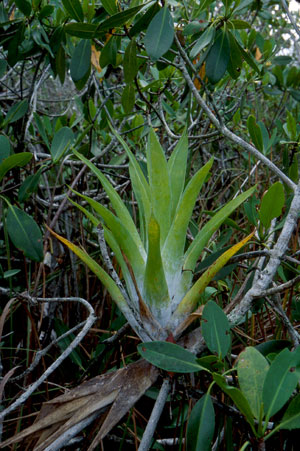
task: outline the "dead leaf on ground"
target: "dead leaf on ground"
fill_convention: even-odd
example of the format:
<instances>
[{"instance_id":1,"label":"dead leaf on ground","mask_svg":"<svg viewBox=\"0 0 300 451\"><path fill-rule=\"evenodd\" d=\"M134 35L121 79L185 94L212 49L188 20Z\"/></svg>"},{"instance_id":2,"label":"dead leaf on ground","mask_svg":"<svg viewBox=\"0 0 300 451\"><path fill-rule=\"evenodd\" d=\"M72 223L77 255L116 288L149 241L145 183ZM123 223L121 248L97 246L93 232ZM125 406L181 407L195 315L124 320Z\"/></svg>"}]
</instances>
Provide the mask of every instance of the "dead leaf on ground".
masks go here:
<instances>
[{"instance_id":1,"label":"dead leaf on ground","mask_svg":"<svg viewBox=\"0 0 300 451\"><path fill-rule=\"evenodd\" d=\"M32 438L38 439L38 443L30 449L34 451L43 451L62 435L74 426L99 410L99 417L104 409L113 404L98 433L90 446L89 451L93 451L99 442L120 420L146 391L157 379L159 370L144 360L140 360L114 372L98 376L80 385L69 392L54 399L44 404L38 416L32 425L4 442L0 446L2 448L25 439Z\"/></svg>"}]
</instances>

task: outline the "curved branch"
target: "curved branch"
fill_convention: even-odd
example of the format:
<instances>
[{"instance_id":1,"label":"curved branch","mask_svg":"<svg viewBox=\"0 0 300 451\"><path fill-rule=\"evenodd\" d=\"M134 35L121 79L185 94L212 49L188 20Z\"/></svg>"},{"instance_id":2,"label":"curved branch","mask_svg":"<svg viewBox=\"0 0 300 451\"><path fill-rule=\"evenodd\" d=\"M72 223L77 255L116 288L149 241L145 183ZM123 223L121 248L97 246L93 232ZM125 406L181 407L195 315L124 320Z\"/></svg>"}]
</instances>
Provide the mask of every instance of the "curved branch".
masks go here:
<instances>
[{"instance_id":1,"label":"curved branch","mask_svg":"<svg viewBox=\"0 0 300 451\"><path fill-rule=\"evenodd\" d=\"M57 360L51 364L49 368L43 373L41 377L27 388L26 388L24 393L12 404L7 408L0 412L0 421L8 414L24 403L31 395L60 365L71 353L78 345L89 331L96 319L95 313L93 308L87 300L78 297L60 298L32 298L28 294L27 299L32 302L78 302L82 304L89 312L89 316L87 319L83 328L76 337L70 344L63 352Z\"/></svg>"}]
</instances>

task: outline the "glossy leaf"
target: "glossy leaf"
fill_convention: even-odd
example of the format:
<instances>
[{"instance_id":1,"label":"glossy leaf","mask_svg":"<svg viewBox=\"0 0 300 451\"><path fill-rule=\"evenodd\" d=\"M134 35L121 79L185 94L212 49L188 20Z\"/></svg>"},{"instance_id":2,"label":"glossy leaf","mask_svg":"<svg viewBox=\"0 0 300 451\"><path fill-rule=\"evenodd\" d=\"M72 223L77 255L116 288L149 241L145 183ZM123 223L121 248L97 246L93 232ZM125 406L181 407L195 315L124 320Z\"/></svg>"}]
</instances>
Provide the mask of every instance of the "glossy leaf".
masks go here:
<instances>
[{"instance_id":1,"label":"glossy leaf","mask_svg":"<svg viewBox=\"0 0 300 451\"><path fill-rule=\"evenodd\" d=\"M224 393L228 395L232 400L251 426L254 431L254 423L253 414L251 410L250 406L247 400L243 394L238 388L228 385L225 380L224 377L214 372L213 377L216 383L217 383Z\"/></svg>"},{"instance_id":2,"label":"glossy leaf","mask_svg":"<svg viewBox=\"0 0 300 451\"><path fill-rule=\"evenodd\" d=\"M101 0L101 2L104 8L107 12L108 14L113 15L118 13L118 11L117 0Z\"/></svg>"},{"instance_id":3,"label":"glossy leaf","mask_svg":"<svg viewBox=\"0 0 300 451\"><path fill-rule=\"evenodd\" d=\"M226 71L229 62L230 54L230 47L228 35L224 30L217 30L215 39L214 43L210 49L206 58L205 73L211 83L215 84L223 77Z\"/></svg>"},{"instance_id":4,"label":"glossy leaf","mask_svg":"<svg viewBox=\"0 0 300 451\"><path fill-rule=\"evenodd\" d=\"M98 27L96 24L84 23L81 22L77 23L71 23L67 24L64 28L65 32L72 36L75 36L84 39L92 39L95 35L95 33Z\"/></svg>"},{"instance_id":5,"label":"glossy leaf","mask_svg":"<svg viewBox=\"0 0 300 451\"><path fill-rule=\"evenodd\" d=\"M228 27L234 29L250 29L251 27L251 25L247 22L243 20L237 19L230 19L232 20L228 21Z\"/></svg>"},{"instance_id":6,"label":"glossy leaf","mask_svg":"<svg viewBox=\"0 0 300 451\"><path fill-rule=\"evenodd\" d=\"M260 71L257 65L250 54L246 52L243 48L238 42L236 39L236 43L240 51L243 58L251 68L259 74L260 74Z\"/></svg>"},{"instance_id":7,"label":"glossy leaf","mask_svg":"<svg viewBox=\"0 0 300 451\"><path fill-rule=\"evenodd\" d=\"M101 52L100 57L100 66L103 68L110 64L115 67L117 63L117 57L118 45L117 38L113 36L112 36L106 43Z\"/></svg>"},{"instance_id":8,"label":"glossy leaf","mask_svg":"<svg viewBox=\"0 0 300 451\"><path fill-rule=\"evenodd\" d=\"M84 18L83 10L81 4L79 0L62 0L62 2L64 6L65 9L72 18L78 22L83 22Z\"/></svg>"},{"instance_id":9,"label":"glossy leaf","mask_svg":"<svg viewBox=\"0 0 300 451\"><path fill-rule=\"evenodd\" d=\"M44 142L50 150L50 146L46 130L45 125L44 118L38 114L36 113L34 113L34 117L37 128L40 135Z\"/></svg>"},{"instance_id":10,"label":"glossy leaf","mask_svg":"<svg viewBox=\"0 0 300 451\"><path fill-rule=\"evenodd\" d=\"M272 185L264 195L262 200L261 205L259 212L260 219L264 227L268 229L273 218L279 217L281 215L285 202L285 197L283 184L281 182L277 182Z\"/></svg>"},{"instance_id":11,"label":"glossy leaf","mask_svg":"<svg viewBox=\"0 0 300 451\"><path fill-rule=\"evenodd\" d=\"M130 36L133 37L135 36L142 31L144 31L155 15L159 12L160 8L159 4L156 2L150 6L145 13L140 15L138 19L132 27L129 32Z\"/></svg>"},{"instance_id":12,"label":"glossy leaf","mask_svg":"<svg viewBox=\"0 0 300 451\"><path fill-rule=\"evenodd\" d=\"M203 370L208 371L196 362L196 356L189 351L173 343L162 341L153 341L151 342L143 343L139 344L137 348L142 357L157 367L170 372L185 373L195 372Z\"/></svg>"},{"instance_id":13,"label":"glossy leaf","mask_svg":"<svg viewBox=\"0 0 300 451\"><path fill-rule=\"evenodd\" d=\"M214 27L210 26L204 31L200 37L195 43L191 51L190 56L191 58L195 58L200 52L202 50L206 47L213 41L216 31Z\"/></svg>"},{"instance_id":14,"label":"glossy leaf","mask_svg":"<svg viewBox=\"0 0 300 451\"><path fill-rule=\"evenodd\" d=\"M253 347L246 347L245 351L240 354L237 367L237 371L239 384L241 390L248 401L252 411L256 419L260 418L262 399L263 386L266 375L269 369L269 364L262 354Z\"/></svg>"},{"instance_id":15,"label":"glossy leaf","mask_svg":"<svg viewBox=\"0 0 300 451\"><path fill-rule=\"evenodd\" d=\"M211 443L213 438L215 426L215 414L213 404L211 398L209 394L204 394L197 402L193 408L189 420L187 430L187 449L190 451L207 451L211 450Z\"/></svg>"},{"instance_id":16,"label":"glossy leaf","mask_svg":"<svg viewBox=\"0 0 300 451\"><path fill-rule=\"evenodd\" d=\"M32 260L39 262L43 260L43 241L42 234L34 219L22 210L14 206L9 205L6 221L7 221L7 227L9 236L11 240L16 247L24 252L24 255Z\"/></svg>"},{"instance_id":17,"label":"glossy leaf","mask_svg":"<svg viewBox=\"0 0 300 451\"><path fill-rule=\"evenodd\" d=\"M248 118L247 123L248 130L252 140L254 146L262 152L263 150L263 140L262 133L260 128L257 124L254 116L250 115Z\"/></svg>"},{"instance_id":18,"label":"glossy leaf","mask_svg":"<svg viewBox=\"0 0 300 451\"><path fill-rule=\"evenodd\" d=\"M296 429L300 429L300 394L297 394L292 400L287 409L283 417L279 426L280 429L285 429L289 430Z\"/></svg>"},{"instance_id":19,"label":"glossy leaf","mask_svg":"<svg viewBox=\"0 0 300 451\"><path fill-rule=\"evenodd\" d=\"M65 51L63 47L64 46L60 46L56 54L55 61L55 65L56 71L59 77L61 84L63 84L65 80L66 70L66 58Z\"/></svg>"},{"instance_id":20,"label":"glossy leaf","mask_svg":"<svg viewBox=\"0 0 300 451\"><path fill-rule=\"evenodd\" d=\"M40 178L41 174L43 170L43 166L34 174L29 175L22 184L19 189L18 196L18 198L19 202L23 202L27 200L30 196L33 193L37 191Z\"/></svg>"},{"instance_id":21,"label":"glossy leaf","mask_svg":"<svg viewBox=\"0 0 300 451\"><path fill-rule=\"evenodd\" d=\"M269 354L274 353L278 353L284 349L286 348L290 348L291 346L291 342L287 340L271 340L261 343L254 347L265 357Z\"/></svg>"},{"instance_id":22,"label":"glossy leaf","mask_svg":"<svg viewBox=\"0 0 300 451\"><path fill-rule=\"evenodd\" d=\"M231 75L233 79L237 79L238 78L240 74L240 70L243 62L241 54L240 49L235 38L231 32L228 33L229 38L230 48L230 57L227 69L230 75Z\"/></svg>"},{"instance_id":23,"label":"glossy leaf","mask_svg":"<svg viewBox=\"0 0 300 451\"><path fill-rule=\"evenodd\" d=\"M114 28L121 27L126 24L129 20L136 16L136 15L144 6L145 5L140 5L130 8L129 8L119 13L113 15L108 19L100 23L98 27L98 32L102 33L103 31L108 30Z\"/></svg>"},{"instance_id":24,"label":"glossy leaf","mask_svg":"<svg viewBox=\"0 0 300 451\"><path fill-rule=\"evenodd\" d=\"M4 76L7 69L7 61L4 59L0 59L0 78L2 78Z\"/></svg>"},{"instance_id":25,"label":"glossy leaf","mask_svg":"<svg viewBox=\"0 0 300 451\"><path fill-rule=\"evenodd\" d=\"M1 164L5 158L6 159L10 155L11 149L10 143L9 139L5 136L4 135L0 135L0 168L1 168ZM1 172L1 169L0 170Z\"/></svg>"},{"instance_id":26,"label":"glossy leaf","mask_svg":"<svg viewBox=\"0 0 300 451\"><path fill-rule=\"evenodd\" d=\"M29 1L27 0L15 0L16 5L25 16L29 17L31 13L31 5Z\"/></svg>"},{"instance_id":27,"label":"glossy leaf","mask_svg":"<svg viewBox=\"0 0 300 451\"><path fill-rule=\"evenodd\" d=\"M77 45L71 59L70 68L71 77L74 82L77 82L83 79L90 70L91 60L91 42L87 39L82 39Z\"/></svg>"},{"instance_id":28,"label":"glossy leaf","mask_svg":"<svg viewBox=\"0 0 300 451\"><path fill-rule=\"evenodd\" d=\"M172 17L167 6L166 6L157 13L151 21L147 29L146 35L144 40L147 53L153 61L155 61L165 54L170 48L173 42L174 36L174 26Z\"/></svg>"},{"instance_id":29,"label":"glossy leaf","mask_svg":"<svg viewBox=\"0 0 300 451\"><path fill-rule=\"evenodd\" d=\"M61 158L74 139L74 135L72 131L69 127L63 127L57 131L54 136L53 139L50 150L53 161L55 164Z\"/></svg>"},{"instance_id":30,"label":"glossy leaf","mask_svg":"<svg viewBox=\"0 0 300 451\"><path fill-rule=\"evenodd\" d=\"M231 342L230 331L230 325L226 315L216 302L212 301L208 301L204 308L202 316L202 330L203 336L207 346L212 353L216 352L220 359L224 359L230 347Z\"/></svg>"},{"instance_id":31,"label":"glossy leaf","mask_svg":"<svg viewBox=\"0 0 300 451\"><path fill-rule=\"evenodd\" d=\"M124 79L127 84L132 82L137 74L138 70L138 63L136 55L136 44L135 40L131 40L127 47L126 48L124 56L123 64L124 74Z\"/></svg>"},{"instance_id":32,"label":"glossy leaf","mask_svg":"<svg viewBox=\"0 0 300 451\"><path fill-rule=\"evenodd\" d=\"M283 407L293 392L298 382L299 376L294 368L300 365L300 347L293 352L291 352L287 349L284 349L274 360L271 365L265 379L263 389L263 394L264 410L266 417L266 422Z\"/></svg>"},{"instance_id":33,"label":"glossy leaf","mask_svg":"<svg viewBox=\"0 0 300 451\"><path fill-rule=\"evenodd\" d=\"M127 114L131 113L134 107L135 101L135 89L133 85L131 84L128 85L127 84L123 90L123 91L121 99L121 102L125 112Z\"/></svg>"},{"instance_id":34,"label":"glossy leaf","mask_svg":"<svg viewBox=\"0 0 300 451\"><path fill-rule=\"evenodd\" d=\"M8 111L3 124L1 125L4 127L8 124L14 123L15 122L20 119L27 113L28 107L28 101L29 100L25 99L23 100L15 103Z\"/></svg>"},{"instance_id":35,"label":"glossy leaf","mask_svg":"<svg viewBox=\"0 0 300 451\"><path fill-rule=\"evenodd\" d=\"M22 167L26 165L32 158L33 155L29 152L22 152L20 153L11 155L4 159L0 165L0 181L2 180L4 176L7 172L15 167Z\"/></svg>"}]
</instances>

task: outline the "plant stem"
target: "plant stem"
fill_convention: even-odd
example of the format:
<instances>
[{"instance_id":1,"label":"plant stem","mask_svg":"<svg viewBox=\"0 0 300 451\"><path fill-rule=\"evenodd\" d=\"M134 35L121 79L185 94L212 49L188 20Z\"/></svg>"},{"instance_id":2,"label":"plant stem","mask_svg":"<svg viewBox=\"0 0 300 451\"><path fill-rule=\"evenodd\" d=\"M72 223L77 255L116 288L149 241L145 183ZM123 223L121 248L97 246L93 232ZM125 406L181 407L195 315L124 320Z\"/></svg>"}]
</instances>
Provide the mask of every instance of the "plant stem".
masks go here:
<instances>
[{"instance_id":1,"label":"plant stem","mask_svg":"<svg viewBox=\"0 0 300 451\"><path fill-rule=\"evenodd\" d=\"M163 409L166 402L170 387L170 381L168 378L164 380L157 398L153 409L147 425L141 441L138 451L147 451L150 447L151 441L153 437L155 430Z\"/></svg>"}]
</instances>

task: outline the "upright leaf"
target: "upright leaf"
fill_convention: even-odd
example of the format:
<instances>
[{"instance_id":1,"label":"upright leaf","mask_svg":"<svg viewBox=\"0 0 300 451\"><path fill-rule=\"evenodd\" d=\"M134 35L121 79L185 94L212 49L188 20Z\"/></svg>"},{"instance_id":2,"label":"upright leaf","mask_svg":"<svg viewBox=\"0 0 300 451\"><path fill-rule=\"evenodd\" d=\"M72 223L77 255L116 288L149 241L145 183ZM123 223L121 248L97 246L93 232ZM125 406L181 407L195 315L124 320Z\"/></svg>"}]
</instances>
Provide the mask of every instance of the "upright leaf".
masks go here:
<instances>
[{"instance_id":1,"label":"upright leaf","mask_svg":"<svg viewBox=\"0 0 300 451\"><path fill-rule=\"evenodd\" d=\"M128 259L132 267L138 283L140 285L144 274L145 264L144 257L145 259L145 252L143 246L139 247L140 239L137 243L127 227L125 222L121 220L105 207L93 199L88 197L73 190L76 194L85 199L98 215L104 220L105 224L112 232L120 248L124 253Z\"/></svg>"},{"instance_id":2,"label":"upright leaf","mask_svg":"<svg viewBox=\"0 0 300 451\"><path fill-rule=\"evenodd\" d=\"M104 8L107 12L108 14L113 15L118 13L118 11L117 0L101 0L101 2Z\"/></svg>"},{"instance_id":3,"label":"upright leaf","mask_svg":"<svg viewBox=\"0 0 300 451\"><path fill-rule=\"evenodd\" d=\"M134 107L135 103L135 89L133 85L134 84L129 84L124 87L122 95L121 100L122 105L125 112L127 114L131 113Z\"/></svg>"},{"instance_id":4,"label":"upright leaf","mask_svg":"<svg viewBox=\"0 0 300 451\"><path fill-rule=\"evenodd\" d=\"M259 419L261 410L263 387L264 381L269 368L269 364L262 354L253 347L248 347L240 354L237 368L239 385L244 395L248 401L252 411L256 419Z\"/></svg>"},{"instance_id":5,"label":"upright leaf","mask_svg":"<svg viewBox=\"0 0 300 451\"><path fill-rule=\"evenodd\" d=\"M57 131L54 136L53 139L50 150L53 161L55 163L61 158L73 140L74 139L74 135L72 131L69 127L63 127Z\"/></svg>"},{"instance_id":6,"label":"upright leaf","mask_svg":"<svg viewBox=\"0 0 300 451\"><path fill-rule=\"evenodd\" d=\"M215 381L219 386L225 394L227 394L233 401L242 414L243 414L248 422L251 426L254 432L254 425L253 414L247 400L243 394L238 388L228 385L225 380L220 374L214 373L213 377Z\"/></svg>"},{"instance_id":7,"label":"upright leaf","mask_svg":"<svg viewBox=\"0 0 300 451\"><path fill-rule=\"evenodd\" d=\"M103 68L110 64L115 67L117 64L118 38L114 36L112 36L106 43L101 52L100 59L100 66Z\"/></svg>"},{"instance_id":8,"label":"upright leaf","mask_svg":"<svg viewBox=\"0 0 300 451\"><path fill-rule=\"evenodd\" d=\"M153 215L150 219L148 227L148 253L145 272L144 283L144 289L143 298L162 325L164 321L163 314L167 309L167 305L169 301L169 295L162 262L160 248L160 234L159 225Z\"/></svg>"},{"instance_id":9,"label":"upright leaf","mask_svg":"<svg viewBox=\"0 0 300 451\"><path fill-rule=\"evenodd\" d=\"M91 43L89 39L82 39L77 45L71 59L70 68L71 77L74 82L77 82L83 79L90 70L91 60Z\"/></svg>"},{"instance_id":10,"label":"upright leaf","mask_svg":"<svg viewBox=\"0 0 300 451\"><path fill-rule=\"evenodd\" d=\"M38 226L32 217L17 207L9 205L7 216L7 227L9 236L11 240L16 247L24 252L24 255L32 260L39 262L43 260L43 241L42 234Z\"/></svg>"},{"instance_id":11,"label":"upright leaf","mask_svg":"<svg viewBox=\"0 0 300 451\"><path fill-rule=\"evenodd\" d=\"M4 127L8 124L15 122L20 119L27 113L28 107L28 101L29 100L25 99L21 101L14 103L12 107L9 110L2 125L2 127Z\"/></svg>"},{"instance_id":12,"label":"upright leaf","mask_svg":"<svg viewBox=\"0 0 300 451\"><path fill-rule=\"evenodd\" d=\"M213 438L215 426L215 414L213 404L211 398L209 394L204 394L197 402L193 408L189 420L187 430L187 449L190 451L207 451L211 450L211 443Z\"/></svg>"},{"instance_id":13,"label":"upright leaf","mask_svg":"<svg viewBox=\"0 0 300 451\"><path fill-rule=\"evenodd\" d=\"M181 195L183 191L186 177L187 158L188 152L188 139L185 130L183 134L178 142L167 163L170 180L171 200L171 219L173 220Z\"/></svg>"},{"instance_id":14,"label":"upright leaf","mask_svg":"<svg viewBox=\"0 0 300 451\"><path fill-rule=\"evenodd\" d=\"M186 270L190 270L193 271L200 254L210 238L230 214L237 208L250 196L254 193L256 187L253 187L241 194L234 199L230 201L213 216L203 228L199 232L194 240L186 252L185 256L185 260L183 269L187 272Z\"/></svg>"},{"instance_id":15,"label":"upright leaf","mask_svg":"<svg viewBox=\"0 0 300 451\"><path fill-rule=\"evenodd\" d=\"M282 429L292 430L293 429L300 429L300 394L297 394L292 400L287 409L280 423L279 428Z\"/></svg>"},{"instance_id":16,"label":"upright leaf","mask_svg":"<svg viewBox=\"0 0 300 451\"><path fill-rule=\"evenodd\" d=\"M139 235L133 220L125 205L120 197L111 184L107 179L96 166L87 159L82 155L75 151L74 150L75 155L85 163L92 171L95 174L105 190L120 221L127 230L131 238L136 244L143 258L145 257L145 251ZM88 200L91 201L91 199Z\"/></svg>"},{"instance_id":17,"label":"upright leaf","mask_svg":"<svg viewBox=\"0 0 300 451\"><path fill-rule=\"evenodd\" d=\"M62 2L64 6L65 9L72 18L78 22L83 22L84 18L83 10L81 4L79 0L62 0Z\"/></svg>"},{"instance_id":18,"label":"upright leaf","mask_svg":"<svg viewBox=\"0 0 300 451\"><path fill-rule=\"evenodd\" d=\"M123 64L124 72L124 79L127 84L132 82L137 74L138 68L138 63L136 53L136 44L135 39L131 40L126 48L124 56Z\"/></svg>"},{"instance_id":19,"label":"upright leaf","mask_svg":"<svg viewBox=\"0 0 300 451\"><path fill-rule=\"evenodd\" d=\"M253 236L253 232L241 241L223 253L207 270L203 273L192 287L185 295L181 301L177 308L173 314L172 319L181 318L192 312L201 298L201 295L210 282L219 271L225 266L229 259L243 247L249 240Z\"/></svg>"},{"instance_id":20,"label":"upright leaf","mask_svg":"<svg viewBox=\"0 0 300 451\"><path fill-rule=\"evenodd\" d=\"M265 379L263 389L263 394L264 410L266 417L266 421L267 421L282 408L289 398L294 390L298 382L299 376L295 370L295 367L299 366L300 362L300 352L297 351L291 352L287 349L280 352L271 364L271 365Z\"/></svg>"},{"instance_id":21,"label":"upright leaf","mask_svg":"<svg viewBox=\"0 0 300 451\"><path fill-rule=\"evenodd\" d=\"M167 164L164 152L152 128L150 131L147 149L147 158L148 174L149 178L153 211L155 217L160 226L161 242L163 244L170 228L171 208L171 197L169 176Z\"/></svg>"},{"instance_id":22,"label":"upright leaf","mask_svg":"<svg viewBox=\"0 0 300 451\"><path fill-rule=\"evenodd\" d=\"M0 135L0 169L2 161L8 157L9 157L11 150L10 142L8 138L6 136Z\"/></svg>"},{"instance_id":23,"label":"upright leaf","mask_svg":"<svg viewBox=\"0 0 300 451\"><path fill-rule=\"evenodd\" d=\"M230 46L229 42L228 33L222 29L216 31L216 37L214 43L208 53L206 60L205 72L210 82L215 84L222 78L226 71L229 62L230 54Z\"/></svg>"},{"instance_id":24,"label":"upright leaf","mask_svg":"<svg viewBox=\"0 0 300 451\"><path fill-rule=\"evenodd\" d=\"M15 2L17 6L20 10L25 16L29 17L31 13L31 5L29 1L27 0L15 0Z\"/></svg>"},{"instance_id":25,"label":"upright leaf","mask_svg":"<svg viewBox=\"0 0 300 451\"><path fill-rule=\"evenodd\" d=\"M224 359L229 349L231 343L230 330L230 326L227 317L221 308L213 301L208 301L204 308L202 316L202 331L204 339L208 347L211 352L216 352L220 358Z\"/></svg>"},{"instance_id":26,"label":"upright leaf","mask_svg":"<svg viewBox=\"0 0 300 451\"><path fill-rule=\"evenodd\" d=\"M212 159L195 174L186 187L181 197L169 232L163 249L163 257L166 264L172 268L177 268L178 266L182 267L182 261L186 239L186 233L199 192L202 186L213 163L213 159ZM174 178L173 180L173 187L174 185Z\"/></svg>"},{"instance_id":27,"label":"upright leaf","mask_svg":"<svg viewBox=\"0 0 300 451\"><path fill-rule=\"evenodd\" d=\"M148 236L147 235L147 228L150 218L151 212L150 193L150 189L147 181L135 157L125 142L111 125L111 129L113 133L122 145L129 159L130 163L129 168L130 172L130 176L133 187L134 192L139 206L139 211L142 218L142 227L144 225L144 237Z\"/></svg>"},{"instance_id":28,"label":"upright leaf","mask_svg":"<svg viewBox=\"0 0 300 451\"><path fill-rule=\"evenodd\" d=\"M200 52L202 50L206 47L213 41L215 35L216 29L212 26L210 26L204 31L200 37L195 43L191 51L190 56L191 58L195 58Z\"/></svg>"},{"instance_id":29,"label":"upright leaf","mask_svg":"<svg viewBox=\"0 0 300 451\"><path fill-rule=\"evenodd\" d=\"M268 191L264 194L259 212L260 219L264 227L268 229L273 218L275 218L281 215L284 205L285 201L284 188L282 182L277 182L270 186Z\"/></svg>"},{"instance_id":30,"label":"upright leaf","mask_svg":"<svg viewBox=\"0 0 300 451\"><path fill-rule=\"evenodd\" d=\"M263 150L263 139L262 132L260 128L257 124L253 115L248 116L247 124L248 130L252 140L254 146L262 152Z\"/></svg>"},{"instance_id":31,"label":"upright leaf","mask_svg":"<svg viewBox=\"0 0 300 451\"><path fill-rule=\"evenodd\" d=\"M172 17L167 6L166 6L157 13L151 21L147 29L144 41L146 50L151 59L155 61L165 54L170 48L173 42L174 36L174 26Z\"/></svg>"}]
</instances>

